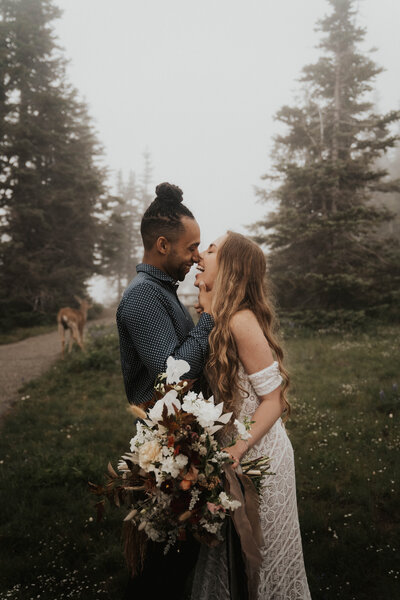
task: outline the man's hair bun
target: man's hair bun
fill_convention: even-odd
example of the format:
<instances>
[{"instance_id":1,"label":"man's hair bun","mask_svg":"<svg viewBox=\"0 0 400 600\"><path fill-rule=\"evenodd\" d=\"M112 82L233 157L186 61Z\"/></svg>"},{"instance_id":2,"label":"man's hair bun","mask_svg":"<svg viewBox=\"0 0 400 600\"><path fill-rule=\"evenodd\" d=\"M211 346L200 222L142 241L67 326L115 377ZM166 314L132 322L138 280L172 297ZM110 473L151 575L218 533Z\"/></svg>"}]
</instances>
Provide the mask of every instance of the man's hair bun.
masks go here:
<instances>
[{"instance_id":1,"label":"man's hair bun","mask_svg":"<svg viewBox=\"0 0 400 600\"><path fill-rule=\"evenodd\" d=\"M178 186L171 184L167 182L163 182L156 186L156 200L166 201L174 203L182 203L183 199L183 191Z\"/></svg>"},{"instance_id":2,"label":"man's hair bun","mask_svg":"<svg viewBox=\"0 0 400 600\"><path fill-rule=\"evenodd\" d=\"M183 204L183 191L177 186L167 182L163 182L156 186L156 197L146 210L141 221L141 233L145 249L150 251L159 236L163 236L170 240L176 240L185 230L182 220L183 217L194 219L194 217L190 210Z\"/></svg>"}]
</instances>

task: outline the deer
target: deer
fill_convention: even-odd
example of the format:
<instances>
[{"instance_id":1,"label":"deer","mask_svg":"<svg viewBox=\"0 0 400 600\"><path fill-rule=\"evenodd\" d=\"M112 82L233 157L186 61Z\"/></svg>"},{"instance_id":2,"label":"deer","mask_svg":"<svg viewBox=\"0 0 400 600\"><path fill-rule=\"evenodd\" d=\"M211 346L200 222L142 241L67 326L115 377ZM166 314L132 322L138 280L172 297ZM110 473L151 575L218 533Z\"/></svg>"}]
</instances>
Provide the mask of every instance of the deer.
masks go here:
<instances>
[{"instance_id":1,"label":"deer","mask_svg":"<svg viewBox=\"0 0 400 600\"><path fill-rule=\"evenodd\" d=\"M64 307L60 309L57 316L58 330L61 338L62 356L64 359L65 339L65 333L68 329L70 333L68 351L71 352L74 339L83 352L84 351L83 334L83 330L86 323L88 310L93 306L86 300L82 300L78 296L74 296L75 300L79 303L79 309L75 309L68 307Z\"/></svg>"}]
</instances>

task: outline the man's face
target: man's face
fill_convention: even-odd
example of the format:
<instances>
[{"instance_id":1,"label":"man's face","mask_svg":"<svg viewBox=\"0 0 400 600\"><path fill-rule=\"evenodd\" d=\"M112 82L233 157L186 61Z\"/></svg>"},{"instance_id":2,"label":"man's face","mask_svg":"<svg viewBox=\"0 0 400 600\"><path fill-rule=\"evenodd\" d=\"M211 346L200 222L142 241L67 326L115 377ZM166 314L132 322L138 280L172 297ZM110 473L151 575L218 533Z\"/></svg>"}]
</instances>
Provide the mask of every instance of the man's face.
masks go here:
<instances>
[{"instance_id":1,"label":"man's face","mask_svg":"<svg viewBox=\"0 0 400 600\"><path fill-rule=\"evenodd\" d=\"M178 239L174 242L170 242L168 254L165 257L165 269L168 274L176 280L183 281L190 270L193 264L199 261L199 254L198 249L200 242L200 230L196 221L188 217L182 217L181 222L184 227L184 230Z\"/></svg>"}]
</instances>

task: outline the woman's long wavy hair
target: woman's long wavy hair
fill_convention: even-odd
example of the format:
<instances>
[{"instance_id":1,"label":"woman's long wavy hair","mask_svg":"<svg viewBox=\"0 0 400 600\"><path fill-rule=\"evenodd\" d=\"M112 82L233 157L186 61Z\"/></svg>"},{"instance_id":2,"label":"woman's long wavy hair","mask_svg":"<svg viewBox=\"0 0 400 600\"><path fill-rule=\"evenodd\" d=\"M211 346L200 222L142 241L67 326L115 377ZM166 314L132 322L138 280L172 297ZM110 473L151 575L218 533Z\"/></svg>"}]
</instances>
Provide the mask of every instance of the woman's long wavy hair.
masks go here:
<instances>
[{"instance_id":1,"label":"woman's long wavy hair","mask_svg":"<svg viewBox=\"0 0 400 600\"><path fill-rule=\"evenodd\" d=\"M257 244L240 234L229 231L226 239L218 250L217 259L218 271L214 286L214 295L212 311L215 319L215 325L210 335L209 342L210 351L206 371L214 395L223 402L225 411L233 411L235 418L239 415L241 402L239 393L240 387L238 376L239 358L236 344L229 325L232 316L240 310L249 309L254 313L278 362L283 381L280 393L283 409L288 417L291 408L285 394L289 385L289 376L283 364L283 350L276 336L278 325L266 277L266 260L263 252Z\"/></svg>"}]
</instances>

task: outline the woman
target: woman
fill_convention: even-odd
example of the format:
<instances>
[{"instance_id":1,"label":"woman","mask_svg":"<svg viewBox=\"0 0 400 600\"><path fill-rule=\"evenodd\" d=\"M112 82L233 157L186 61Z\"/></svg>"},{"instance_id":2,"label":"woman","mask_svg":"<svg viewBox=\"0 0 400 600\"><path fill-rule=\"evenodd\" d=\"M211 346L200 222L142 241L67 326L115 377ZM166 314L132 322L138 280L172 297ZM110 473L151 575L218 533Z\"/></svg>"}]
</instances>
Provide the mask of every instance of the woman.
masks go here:
<instances>
[{"instance_id":1,"label":"woman","mask_svg":"<svg viewBox=\"0 0 400 600\"><path fill-rule=\"evenodd\" d=\"M262 456L270 456L273 475L267 477L261 493L259 510L263 539L261 550L262 560L257 596L259 600L303 600L311 598L304 566L297 510L293 450L281 418L290 408L285 394L290 379L282 363L283 352L274 334L275 322L274 313L265 283L266 263L263 252L256 244L240 234L229 232L209 246L201 255L196 282L200 289L199 302L201 306L205 294L212 293L212 310L215 326L209 337L210 353L206 371L214 394L218 400L223 398L225 411L232 411L241 422L246 418L252 421L249 441L241 440L226 448L234 460L235 468L243 458L250 459ZM214 548L202 547L193 582L192 600L230 600L233 596L229 581L226 542ZM228 445L229 432L221 442Z\"/></svg>"}]
</instances>

